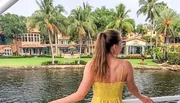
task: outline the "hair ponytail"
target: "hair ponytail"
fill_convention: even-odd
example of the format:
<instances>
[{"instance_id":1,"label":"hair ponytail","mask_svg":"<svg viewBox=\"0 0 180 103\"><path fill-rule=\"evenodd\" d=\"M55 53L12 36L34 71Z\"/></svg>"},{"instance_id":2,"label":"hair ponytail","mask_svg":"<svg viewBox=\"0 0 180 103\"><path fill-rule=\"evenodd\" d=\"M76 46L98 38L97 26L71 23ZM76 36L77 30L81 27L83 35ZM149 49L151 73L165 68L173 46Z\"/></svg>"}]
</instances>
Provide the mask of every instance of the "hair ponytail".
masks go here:
<instances>
[{"instance_id":1,"label":"hair ponytail","mask_svg":"<svg viewBox=\"0 0 180 103\"><path fill-rule=\"evenodd\" d=\"M120 41L122 40L120 34L121 33L116 30L112 30L114 29L111 30L107 30L98 34L95 47L95 56L93 58L91 67L93 71L94 70L95 81L105 81L107 79L108 75L108 67L107 56L111 51L110 52L111 47L115 44L119 44L119 40Z\"/></svg>"},{"instance_id":2,"label":"hair ponytail","mask_svg":"<svg viewBox=\"0 0 180 103\"><path fill-rule=\"evenodd\" d=\"M103 79L107 78L106 77L107 71L108 73L107 65L107 61L106 57L107 53L106 48L106 34L103 32L101 32L98 36L96 43L95 52L96 53L94 58L93 59L93 64L92 66L94 70L95 74L95 79L97 79L103 81Z\"/></svg>"}]
</instances>

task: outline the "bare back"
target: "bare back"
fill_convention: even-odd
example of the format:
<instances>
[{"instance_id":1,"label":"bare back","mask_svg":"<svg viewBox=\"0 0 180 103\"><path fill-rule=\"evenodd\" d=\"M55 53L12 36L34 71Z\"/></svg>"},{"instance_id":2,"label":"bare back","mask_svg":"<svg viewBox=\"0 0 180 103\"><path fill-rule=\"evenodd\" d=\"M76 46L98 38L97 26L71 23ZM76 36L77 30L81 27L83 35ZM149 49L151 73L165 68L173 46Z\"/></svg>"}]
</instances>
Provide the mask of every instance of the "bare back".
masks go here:
<instances>
[{"instance_id":1,"label":"bare back","mask_svg":"<svg viewBox=\"0 0 180 103\"><path fill-rule=\"evenodd\" d=\"M108 72L109 70L108 75L105 81L107 83L114 83L121 82L125 82L127 75L127 71L125 69L127 63L126 62L128 61L124 60L120 60L115 58L113 58L109 60L108 63L109 67L108 70ZM95 82L100 82L102 81L95 80Z\"/></svg>"}]
</instances>

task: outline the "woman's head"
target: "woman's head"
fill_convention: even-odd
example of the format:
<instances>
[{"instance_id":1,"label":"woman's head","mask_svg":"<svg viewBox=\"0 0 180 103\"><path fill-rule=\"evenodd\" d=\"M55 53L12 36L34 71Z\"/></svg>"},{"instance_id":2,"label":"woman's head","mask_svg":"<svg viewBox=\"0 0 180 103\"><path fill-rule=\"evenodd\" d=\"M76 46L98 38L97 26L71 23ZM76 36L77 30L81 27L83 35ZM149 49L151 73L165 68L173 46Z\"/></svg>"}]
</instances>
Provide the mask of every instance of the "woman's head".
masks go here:
<instances>
[{"instance_id":1,"label":"woman's head","mask_svg":"<svg viewBox=\"0 0 180 103\"><path fill-rule=\"evenodd\" d=\"M122 47L122 39L121 35L119 31L112 29L108 29L110 30L106 30L103 32L99 33L96 41L95 50L95 55L93 59L93 63L92 68L94 69L95 73L95 77L98 79L103 80L106 76L108 71L107 67L108 69L107 59L107 55L119 55L121 51Z\"/></svg>"}]
</instances>

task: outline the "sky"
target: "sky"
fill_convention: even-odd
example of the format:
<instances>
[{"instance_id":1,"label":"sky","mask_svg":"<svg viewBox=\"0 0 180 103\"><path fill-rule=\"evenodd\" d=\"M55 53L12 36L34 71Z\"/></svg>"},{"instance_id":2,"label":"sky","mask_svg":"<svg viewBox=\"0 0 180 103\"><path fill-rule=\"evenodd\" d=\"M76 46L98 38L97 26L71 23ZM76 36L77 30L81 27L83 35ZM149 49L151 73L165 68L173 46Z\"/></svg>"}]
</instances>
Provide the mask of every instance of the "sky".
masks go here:
<instances>
[{"instance_id":1,"label":"sky","mask_svg":"<svg viewBox=\"0 0 180 103\"><path fill-rule=\"evenodd\" d=\"M140 8L138 2L140 0L54 0L54 4L55 6L59 4L60 4L64 7L67 12L68 13L64 15L69 15L69 14L71 10L77 8L75 7L81 6L83 2L88 2L93 8L93 10L98 7L99 9L102 6L106 6L107 8L111 8L115 9L116 6L121 3L125 4L126 8L131 10L130 14L129 12L129 17L135 19L136 24L145 23L145 16L141 15L138 18L136 14L136 13L139 8ZM19 0L19 1L6 11L5 13L9 12L10 13L26 16L31 16L31 15L34 11L39 9L37 5L35 0ZM180 13L179 5L178 5L180 1L178 0L160 0L158 1L163 1L168 4L169 7L173 9L178 13ZM1 0L0 1L1 3Z\"/></svg>"}]
</instances>

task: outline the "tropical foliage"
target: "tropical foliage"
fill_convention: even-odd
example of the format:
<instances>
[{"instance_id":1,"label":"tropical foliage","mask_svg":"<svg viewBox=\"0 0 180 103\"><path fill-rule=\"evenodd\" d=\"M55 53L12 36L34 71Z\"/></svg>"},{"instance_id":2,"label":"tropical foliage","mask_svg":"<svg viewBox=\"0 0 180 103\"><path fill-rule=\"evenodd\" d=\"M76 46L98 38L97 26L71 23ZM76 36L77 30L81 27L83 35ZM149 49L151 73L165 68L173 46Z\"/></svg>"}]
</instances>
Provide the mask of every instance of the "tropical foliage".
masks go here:
<instances>
[{"instance_id":1,"label":"tropical foliage","mask_svg":"<svg viewBox=\"0 0 180 103\"><path fill-rule=\"evenodd\" d=\"M40 9L41 10L37 10L32 16L29 21L31 26L34 27L38 26L39 29L42 34L44 34L45 37L48 37L49 44L50 44L52 59L52 64L54 64L54 52L53 46L52 44L54 40L57 45L57 39L58 35L62 34L60 30L62 30L63 31L65 27L64 28L63 22L60 22L61 18L63 18L63 15L60 13L64 12L64 8L60 5L59 5L55 7L54 8L53 1L54 0L38 0L40 1L36 1ZM56 53L57 51L57 46L56 48ZM60 27L61 29L59 29Z\"/></svg>"},{"instance_id":2,"label":"tropical foliage","mask_svg":"<svg viewBox=\"0 0 180 103\"><path fill-rule=\"evenodd\" d=\"M139 24L136 26L136 31L135 29L136 33L137 33L141 35L144 35L148 33L148 29L147 25Z\"/></svg>"},{"instance_id":3,"label":"tropical foliage","mask_svg":"<svg viewBox=\"0 0 180 103\"><path fill-rule=\"evenodd\" d=\"M11 14L7 13L8 14L2 15L0 17L0 21L1 33L2 31L4 35L5 33L5 37L7 37L11 39L17 38L18 35L22 35L22 34L27 32L26 23L25 25L26 19L24 16L19 16L15 14Z\"/></svg>"},{"instance_id":4,"label":"tropical foliage","mask_svg":"<svg viewBox=\"0 0 180 103\"><path fill-rule=\"evenodd\" d=\"M115 11L112 9L108 9L104 6L103 6L100 8L95 9L95 12L94 10L92 14L95 18L95 21L94 21L97 27L98 32L104 31L104 30L108 24L114 20L115 18Z\"/></svg>"},{"instance_id":5,"label":"tropical foliage","mask_svg":"<svg viewBox=\"0 0 180 103\"><path fill-rule=\"evenodd\" d=\"M162 6L166 6L167 5L163 2L159 2L158 0L139 0L139 4L140 8L137 12L138 17L141 13L142 14L148 16L146 17L146 21L149 21L151 24L151 30L150 28L151 32L150 41L151 49L152 47L152 36L154 29L154 21L155 17L159 17L160 16L159 12L160 14L160 9Z\"/></svg>"},{"instance_id":6,"label":"tropical foliage","mask_svg":"<svg viewBox=\"0 0 180 103\"><path fill-rule=\"evenodd\" d=\"M26 19L24 16L19 16L15 14L11 14L7 13L7 14L0 16L0 26L2 31L0 31L1 32L0 35L1 40L2 44L10 44L14 43L16 46L15 51L13 51L15 55L16 54L17 55L19 51L20 50L16 48L19 48L19 43L18 43L20 39L20 35L24 35L22 34L27 32L26 23L25 25ZM6 40L3 38L5 38L9 38ZM8 40L8 42L6 41Z\"/></svg>"},{"instance_id":7,"label":"tropical foliage","mask_svg":"<svg viewBox=\"0 0 180 103\"><path fill-rule=\"evenodd\" d=\"M127 21L128 14L130 11L131 10L126 10L126 8L124 4L119 4L116 8L115 15L115 19L111 22L108 24L106 28L113 28L118 30L124 34L123 36L127 36L128 35L122 32L124 28L124 32L125 31L128 33L132 32L134 27L133 26L132 21L128 20Z\"/></svg>"},{"instance_id":8,"label":"tropical foliage","mask_svg":"<svg viewBox=\"0 0 180 103\"><path fill-rule=\"evenodd\" d=\"M175 44L176 38L179 37L180 27L180 17L175 11L168 7L165 3L158 0L139 0L139 5L140 7L137 13L138 16L142 14L146 16L145 22L146 21L150 22L147 24L140 24L136 25L135 21L129 16L130 10L126 8L124 4L117 5L115 9L110 9L103 6L99 8L92 9L93 7L87 3L83 3L82 6L79 6L71 11L70 14L65 16L66 11L62 5L53 5L53 0L37 0L37 5L39 6L39 10L36 10L30 17L26 17L20 16L13 14L5 14L0 16L0 43L5 45L4 38L14 39L18 40L18 36L24 33L31 31L34 28L38 28L41 34L41 42L44 44L50 44L49 47L51 51L52 59L52 64L54 64L54 56L57 56L58 52L58 37L65 35L70 36L70 40L78 42L78 47L80 54L78 63L80 63L81 54L82 46L82 41L86 40L88 44L88 54L93 53L93 49L91 45L93 41L96 37L98 32L104 31L105 29L109 29L113 28L119 30L125 38L129 34L133 34L135 33L143 39L150 43L150 46L156 45L156 47L161 47L161 49L158 49L158 54L156 49L151 48L151 51L155 52L157 59L164 61L164 51L168 52L168 46L169 40L172 41L172 37ZM162 37L166 37L164 42L167 45L160 45L160 38L164 38ZM170 50L178 51L180 49L176 49L174 44L175 47ZM157 34L153 38L153 32ZM147 35L150 31L152 35ZM26 26L28 27L28 31L27 30Z\"/></svg>"}]
</instances>

